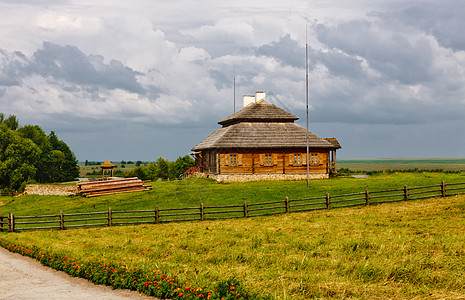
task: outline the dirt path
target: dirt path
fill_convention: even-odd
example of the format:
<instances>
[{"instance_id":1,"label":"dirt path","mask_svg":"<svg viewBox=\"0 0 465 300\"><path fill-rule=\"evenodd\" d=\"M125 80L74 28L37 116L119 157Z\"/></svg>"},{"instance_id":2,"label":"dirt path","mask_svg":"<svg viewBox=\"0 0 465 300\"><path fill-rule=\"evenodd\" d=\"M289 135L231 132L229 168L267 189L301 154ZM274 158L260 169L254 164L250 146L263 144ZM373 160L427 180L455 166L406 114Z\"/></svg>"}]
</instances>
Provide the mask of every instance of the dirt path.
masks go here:
<instances>
[{"instance_id":1,"label":"dirt path","mask_svg":"<svg viewBox=\"0 0 465 300\"><path fill-rule=\"evenodd\" d=\"M84 279L73 277L63 272L56 271L44 266L37 261L31 258L22 256L20 254L12 253L1 247L0 248L0 299L19 299L50 300L61 299L66 300L83 299L124 300L135 299L144 300L149 299L153 300L157 298L141 295L137 292L126 290L112 290L110 286L96 285Z\"/></svg>"}]
</instances>

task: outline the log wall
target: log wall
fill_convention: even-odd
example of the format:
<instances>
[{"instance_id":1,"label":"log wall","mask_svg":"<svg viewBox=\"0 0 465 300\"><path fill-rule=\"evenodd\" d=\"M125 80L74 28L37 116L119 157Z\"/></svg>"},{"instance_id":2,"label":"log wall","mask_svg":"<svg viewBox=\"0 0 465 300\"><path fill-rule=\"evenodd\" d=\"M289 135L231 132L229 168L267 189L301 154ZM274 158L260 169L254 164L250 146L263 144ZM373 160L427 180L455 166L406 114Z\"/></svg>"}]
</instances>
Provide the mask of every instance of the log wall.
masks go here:
<instances>
[{"instance_id":1,"label":"log wall","mask_svg":"<svg viewBox=\"0 0 465 300\"><path fill-rule=\"evenodd\" d=\"M299 150L281 150L275 151L271 150L267 151L259 150L252 151L245 153L225 150L218 152L217 158L218 162L218 172L209 172L212 174L302 174L307 172L306 157L306 149ZM309 159L309 169L310 173L320 173L329 174L329 151L311 149Z\"/></svg>"}]
</instances>

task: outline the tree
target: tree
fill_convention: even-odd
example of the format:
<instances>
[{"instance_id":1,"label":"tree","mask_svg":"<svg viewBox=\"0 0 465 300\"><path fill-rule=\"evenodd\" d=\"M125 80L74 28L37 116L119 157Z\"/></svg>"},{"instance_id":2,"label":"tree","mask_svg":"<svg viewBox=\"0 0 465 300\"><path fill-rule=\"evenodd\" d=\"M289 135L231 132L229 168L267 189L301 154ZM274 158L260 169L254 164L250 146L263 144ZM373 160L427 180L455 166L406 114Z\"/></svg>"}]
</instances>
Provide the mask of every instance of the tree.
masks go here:
<instances>
[{"instance_id":1,"label":"tree","mask_svg":"<svg viewBox=\"0 0 465 300\"><path fill-rule=\"evenodd\" d=\"M161 157L159 157L156 161L155 163L156 167L156 171L155 176L158 178L165 178L163 179L169 178L169 161Z\"/></svg>"},{"instance_id":2,"label":"tree","mask_svg":"<svg viewBox=\"0 0 465 300\"><path fill-rule=\"evenodd\" d=\"M137 177L144 180L150 180L154 181L160 178L164 179L171 178L177 178L186 171L186 170L195 165L195 161L188 155L179 158L175 162L171 162L168 160L160 157L154 162L149 163L147 166L141 166L134 169L130 171L124 173L124 177Z\"/></svg>"},{"instance_id":3,"label":"tree","mask_svg":"<svg viewBox=\"0 0 465 300\"><path fill-rule=\"evenodd\" d=\"M182 157L178 157L174 163L174 166L171 174L173 178L177 178L191 167L195 165L195 160L191 157L188 155L186 155Z\"/></svg>"},{"instance_id":4,"label":"tree","mask_svg":"<svg viewBox=\"0 0 465 300\"><path fill-rule=\"evenodd\" d=\"M26 182L34 178L37 169L35 166L41 153L40 149L32 140L22 137L20 133L12 129L4 123L0 123L0 187L9 190L20 190Z\"/></svg>"},{"instance_id":5,"label":"tree","mask_svg":"<svg viewBox=\"0 0 465 300\"><path fill-rule=\"evenodd\" d=\"M11 115L6 119L4 114L0 112L0 188L4 188L12 190L17 190L21 189L27 181L51 182L72 180L79 176L79 168L77 164L77 160L66 143L58 139L53 131L48 137L43 130L37 125L27 125L20 128L16 116Z\"/></svg>"},{"instance_id":6,"label":"tree","mask_svg":"<svg viewBox=\"0 0 465 300\"><path fill-rule=\"evenodd\" d=\"M19 124L15 115L11 115L7 118L4 117L6 116L2 113L0 113L0 123L2 123L12 130L17 130Z\"/></svg>"},{"instance_id":7,"label":"tree","mask_svg":"<svg viewBox=\"0 0 465 300\"><path fill-rule=\"evenodd\" d=\"M132 177L136 177L142 180L153 180L148 171L148 167L146 166L142 166L129 171L123 173L123 177L127 177L125 178Z\"/></svg>"},{"instance_id":8,"label":"tree","mask_svg":"<svg viewBox=\"0 0 465 300\"><path fill-rule=\"evenodd\" d=\"M35 176L35 180L42 183L49 182L53 182L51 174L49 168L51 163L51 155L52 147L48 137L44 131L37 125L25 125L18 130L22 135L25 138L32 140L42 151L36 164L37 170Z\"/></svg>"},{"instance_id":9,"label":"tree","mask_svg":"<svg viewBox=\"0 0 465 300\"><path fill-rule=\"evenodd\" d=\"M57 181L61 182L66 181L73 180L79 176L79 171L78 162L74 154L63 140L59 140L55 133L52 131L48 137L52 148L50 164L49 167L51 168L56 172L52 178L52 181Z\"/></svg>"}]
</instances>

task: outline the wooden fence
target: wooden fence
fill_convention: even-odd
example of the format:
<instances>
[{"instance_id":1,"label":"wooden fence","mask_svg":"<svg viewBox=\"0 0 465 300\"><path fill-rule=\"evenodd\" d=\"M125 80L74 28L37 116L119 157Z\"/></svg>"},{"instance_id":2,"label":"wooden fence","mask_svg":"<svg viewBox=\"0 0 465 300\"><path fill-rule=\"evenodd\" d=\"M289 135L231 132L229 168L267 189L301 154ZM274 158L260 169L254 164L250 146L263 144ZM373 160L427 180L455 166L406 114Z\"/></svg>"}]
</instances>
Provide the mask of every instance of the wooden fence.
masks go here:
<instances>
[{"instance_id":1,"label":"wooden fence","mask_svg":"<svg viewBox=\"0 0 465 300\"><path fill-rule=\"evenodd\" d=\"M0 191L0 197L4 197L2 196L9 197L13 196L16 194L13 192L8 192Z\"/></svg>"},{"instance_id":2,"label":"wooden fence","mask_svg":"<svg viewBox=\"0 0 465 300\"><path fill-rule=\"evenodd\" d=\"M15 216L13 212L5 216L0 213L0 231L7 231L11 232L27 230L54 229L63 230L72 228L114 226L142 224L156 224L170 222L197 221L252 217L282 214L293 212L302 212L327 209L367 205L391 202L423 199L437 197L442 197L465 194L465 183L452 183L446 184L444 181L437 185L415 187L376 191L366 190L362 192L339 195L331 195L327 192L324 196L292 200L287 197L283 200L258 203L247 203L247 201L240 205L214 206L206 206L202 204L196 207L159 209L157 205L151 210L113 211L109 207L108 211L64 214L62 211L55 215L31 216Z\"/></svg>"}]
</instances>

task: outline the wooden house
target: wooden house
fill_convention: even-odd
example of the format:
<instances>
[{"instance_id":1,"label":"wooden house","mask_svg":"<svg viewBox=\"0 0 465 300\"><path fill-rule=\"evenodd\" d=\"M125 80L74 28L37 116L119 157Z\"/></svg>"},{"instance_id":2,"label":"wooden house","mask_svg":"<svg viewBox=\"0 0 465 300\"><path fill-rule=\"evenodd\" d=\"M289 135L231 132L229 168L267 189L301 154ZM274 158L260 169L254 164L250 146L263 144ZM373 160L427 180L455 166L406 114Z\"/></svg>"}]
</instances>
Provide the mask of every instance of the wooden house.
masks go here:
<instances>
[{"instance_id":1,"label":"wooden house","mask_svg":"<svg viewBox=\"0 0 465 300\"><path fill-rule=\"evenodd\" d=\"M305 179L307 175L307 130L303 127L294 123L298 117L276 106L265 101L265 92L257 92L256 96L244 96L244 108L228 117L218 122L222 127L214 132L204 140L193 148L196 163L201 174L222 181L280 180L293 179ZM335 171L336 150L342 148L335 138L324 139L309 131L309 155L308 159L310 178L328 178L331 173Z\"/></svg>"}]
</instances>

